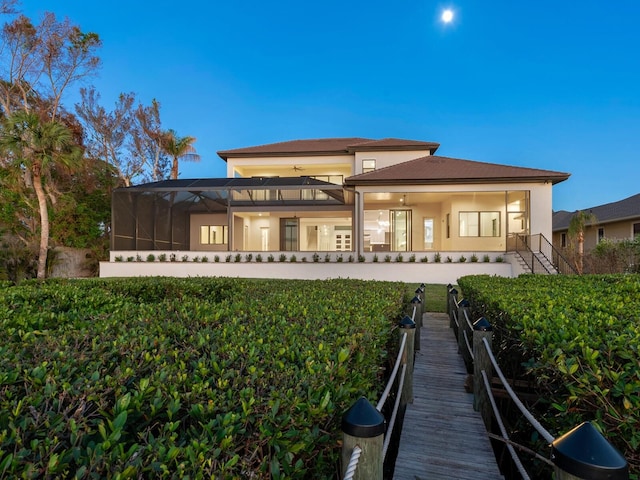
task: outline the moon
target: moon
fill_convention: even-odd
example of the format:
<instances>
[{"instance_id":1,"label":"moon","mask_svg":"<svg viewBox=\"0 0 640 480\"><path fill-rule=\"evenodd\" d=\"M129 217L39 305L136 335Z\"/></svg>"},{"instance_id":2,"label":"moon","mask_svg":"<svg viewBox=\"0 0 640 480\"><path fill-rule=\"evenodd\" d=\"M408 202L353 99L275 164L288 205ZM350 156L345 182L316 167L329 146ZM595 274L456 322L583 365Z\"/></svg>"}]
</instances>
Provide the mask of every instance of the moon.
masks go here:
<instances>
[{"instance_id":1,"label":"moon","mask_svg":"<svg viewBox=\"0 0 640 480\"><path fill-rule=\"evenodd\" d=\"M450 9L446 9L442 12L441 19L444 23L449 23L453 20L454 14L454 12Z\"/></svg>"}]
</instances>

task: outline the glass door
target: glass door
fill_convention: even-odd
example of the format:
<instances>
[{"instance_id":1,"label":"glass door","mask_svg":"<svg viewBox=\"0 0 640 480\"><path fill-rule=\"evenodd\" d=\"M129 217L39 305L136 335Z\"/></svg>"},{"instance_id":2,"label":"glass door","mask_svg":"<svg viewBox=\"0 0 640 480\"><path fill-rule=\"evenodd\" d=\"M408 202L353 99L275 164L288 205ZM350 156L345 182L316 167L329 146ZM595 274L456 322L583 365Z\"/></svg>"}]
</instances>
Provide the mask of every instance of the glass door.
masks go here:
<instances>
[{"instance_id":1,"label":"glass door","mask_svg":"<svg viewBox=\"0 0 640 480\"><path fill-rule=\"evenodd\" d=\"M391 238L392 242L391 247L392 251L411 251L411 210L390 210Z\"/></svg>"}]
</instances>

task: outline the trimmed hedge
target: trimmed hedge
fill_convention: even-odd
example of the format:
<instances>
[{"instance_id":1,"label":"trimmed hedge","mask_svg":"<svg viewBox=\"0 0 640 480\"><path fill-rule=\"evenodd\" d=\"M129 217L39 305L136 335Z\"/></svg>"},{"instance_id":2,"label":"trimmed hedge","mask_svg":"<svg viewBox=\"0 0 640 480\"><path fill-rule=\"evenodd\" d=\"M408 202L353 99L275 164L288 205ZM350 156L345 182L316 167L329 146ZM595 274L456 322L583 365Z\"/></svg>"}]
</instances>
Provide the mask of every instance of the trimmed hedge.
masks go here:
<instances>
[{"instance_id":1,"label":"trimmed hedge","mask_svg":"<svg viewBox=\"0 0 640 480\"><path fill-rule=\"evenodd\" d=\"M392 329L403 311L405 284L343 280L317 281L271 281L213 278L195 279L139 278L36 282L0 289L0 323L3 334L0 344L0 477L55 478L333 478L338 471L340 415L361 395L376 399L384 385L381 374Z\"/></svg>"}]
</instances>

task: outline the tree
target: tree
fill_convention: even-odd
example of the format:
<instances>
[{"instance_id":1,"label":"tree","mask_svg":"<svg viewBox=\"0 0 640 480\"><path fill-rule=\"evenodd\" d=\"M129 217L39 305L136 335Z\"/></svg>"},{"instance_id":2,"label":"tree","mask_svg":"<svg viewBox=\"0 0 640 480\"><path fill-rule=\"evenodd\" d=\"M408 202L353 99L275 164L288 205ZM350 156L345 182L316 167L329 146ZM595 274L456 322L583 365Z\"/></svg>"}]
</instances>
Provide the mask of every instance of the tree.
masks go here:
<instances>
[{"instance_id":1,"label":"tree","mask_svg":"<svg viewBox=\"0 0 640 480\"><path fill-rule=\"evenodd\" d=\"M49 242L49 217L47 197L45 190L45 182L50 176L51 171L54 166L72 167L81 161L81 149L74 143L73 134L64 124L53 120L43 120L34 113L20 111L12 114L3 120L3 127L0 133L0 148L7 156L9 168L20 171L23 176L25 185L32 188L36 195L40 220L40 236L37 273L37 278L42 279L46 277L46 265Z\"/></svg>"},{"instance_id":2,"label":"tree","mask_svg":"<svg viewBox=\"0 0 640 480\"><path fill-rule=\"evenodd\" d=\"M595 215L591 213L586 213L583 211L577 211L571 219L568 229L569 242L571 246L573 259L576 269L579 274L583 274L584 256L584 233L587 225L592 225L596 223L597 219Z\"/></svg>"},{"instance_id":3,"label":"tree","mask_svg":"<svg viewBox=\"0 0 640 480\"><path fill-rule=\"evenodd\" d=\"M131 93L121 93L112 111L108 111L99 104L100 96L94 88L80 89L81 97L81 102L75 105L75 112L83 123L85 143L89 157L102 160L117 170L119 177L125 186L130 186L134 178L143 174L145 167L144 160L132 152L133 137L136 132L134 114L135 95Z\"/></svg>"},{"instance_id":4,"label":"tree","mask_svg":"<svg viewBox=\"0 0 640 480\"><path fill-rule=\"evenodd\" d=\"M102 44L96 33L84 33L67 19L59 22L53 13L46 12L39 25L35 26L26 16L20 15L10 23L5 24L0 35L0 105L6 117L16 110L32 111L35 105L47 104L47 115L49 119L55 120L59 112L63 96L70 86L95 73L101 63L95 52Z\"/></svg>"},{"instance_id":5,"label":"tree","mask_svg":"<svg viewBox=\"0 0 640 480\"><path fill-rule=\"evenodd\" d=\"M174 130L168 130L164 136L162 146L164 150L172 159L172 164L170 176L171 179L177 179L179 172L179 160L196 161L200 161L200 155L197 154L193 144L196 140L196 138L190 136L178 137Z\"/></svg>"},{"instance_id":6,"label":"tree","mask_svg":"<svg viewBox=\"0 0 640 480\"><path fill-rule=\"evenodd\" d=\"M158 181L166 177L167 162L164 153L163 144L165 133L162 129L160 114L160 103L154 98L150 106L146 106L139 104L134 114L136 130L133 137L132 149L134 154L143 164L147 164L151 171L149 176L148 174L146 180Z\"/></svg>"}]
</instances>

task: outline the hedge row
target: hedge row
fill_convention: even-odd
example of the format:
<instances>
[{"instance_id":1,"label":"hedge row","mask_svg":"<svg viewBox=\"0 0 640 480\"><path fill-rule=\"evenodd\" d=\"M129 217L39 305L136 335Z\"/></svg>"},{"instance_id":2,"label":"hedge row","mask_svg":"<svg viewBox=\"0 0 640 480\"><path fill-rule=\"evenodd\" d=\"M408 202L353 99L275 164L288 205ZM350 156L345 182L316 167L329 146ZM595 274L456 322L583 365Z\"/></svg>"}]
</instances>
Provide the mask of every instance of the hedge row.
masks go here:
<instances>
[{"instance_id":1,"label":"hedge row","mask_svg":"<svg viewBox=\"0 0 640 480\"><path fill-rule=\"evenodd\" d=\"M520 352L520 362L527 372L534 375L540 392L549 403L549 409L539 409L545 415L542 421L550 431L560 434L584 421L592 421L602 433L624 453L635 473L640 473L640 332L640 275L578 276L536 276L526 275L515 279L483 276L470 276L459 279L460 287L473 306L475 315L483 315L493 323L502 340L500 349Z\"/></svg>"},{"instance_id":2,"label":"hedge row","mask_svg":"<svg viewBox=\"0 0 640 480\"><path fill-rule=\"evenodd\" d=\"M375 400L383 386L380 367L384 364L391 331L402 311L406 287L401 284L344 280L318 281L270 281L231 279L154 279L49 281L0 289L0 477L47 478L334 478L339 454L339 420L343 412L362 394Z\"/></svg>"}]
</instances>

